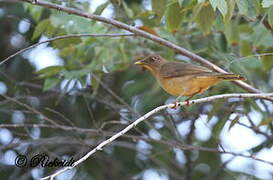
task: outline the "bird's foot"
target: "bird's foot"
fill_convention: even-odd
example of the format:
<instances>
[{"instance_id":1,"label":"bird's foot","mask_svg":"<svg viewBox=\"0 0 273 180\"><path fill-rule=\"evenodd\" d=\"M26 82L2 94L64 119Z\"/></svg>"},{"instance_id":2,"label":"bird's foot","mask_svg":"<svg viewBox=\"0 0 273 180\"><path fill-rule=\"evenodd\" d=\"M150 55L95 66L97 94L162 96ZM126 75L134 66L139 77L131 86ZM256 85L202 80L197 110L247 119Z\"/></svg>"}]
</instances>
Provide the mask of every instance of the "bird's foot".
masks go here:
<instances>
[{"instance_id":1,"label":"bird's foot","mask_svg":"<svg viewBox=\"0 0 273 180\"><path fill-rule=\"evenodd\" d=\"M173 102L174 106L172 107L171 108L171 109L175 109L179 107L180 106L179 101L175 100L177 101Z\"/></svg>"},{"instance_id":2,"label":"bird's foot","mask_svg":"<svg viewBox=\"0 0 273 180\"><path fill-rule=\"evenodd\" d=\"M189 101L189 99L187 99L186 102L186 106L190 106Z\"/></svg>"},{"instance_id":3,"label":"bird's foot","mask_svg":"<svg viewBox=\"0 0 273 180\"><path fill-rule=\"evenodd\" d=\"M190 106L190 102L189 104L190 99L194 96L191 96L185 100L186 104L186 106Z\"/></svg>"}]
</instances>

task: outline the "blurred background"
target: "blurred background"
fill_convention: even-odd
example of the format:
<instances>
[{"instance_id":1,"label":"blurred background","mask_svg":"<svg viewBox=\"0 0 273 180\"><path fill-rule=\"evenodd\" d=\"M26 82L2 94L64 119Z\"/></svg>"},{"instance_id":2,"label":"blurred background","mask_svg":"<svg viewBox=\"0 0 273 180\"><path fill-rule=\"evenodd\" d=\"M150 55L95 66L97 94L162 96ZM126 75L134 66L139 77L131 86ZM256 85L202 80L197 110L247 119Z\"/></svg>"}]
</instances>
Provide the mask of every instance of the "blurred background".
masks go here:
<instances>
[{"instance_id":1,"label":"blurred background","mask_svg":"<svg viewBox=\"0 0 273 180\"><path fill-rule=\"evenodd\" d=\"M55 10L14 0L1 0L0 5L0 152L0 171L2 179L39 179L54 172L57 167L28 167L20 168L15 166L15 157L20 154L26 155L29 159L37 154L45 153L53 159L79 159L98 144L122 129L142 115L158 106L172 102L176 99L165 93L149 73L132 64L137 58L150 54L158 54L171 61L175 60L191 63L195 63L186 57L175 53L173 50L141 37L90 37L68 38L47 42L23 52L2 63L8 57L14 53L35 43L45 41L53 37L64 35L85 33L102 34L127 33L124 30L105 24ZM273 105L271 101L263 100L230 98L176 109L167 109L154 115L94 155L77 167L60 175L56 179L141 179L145 180L192 179L273 179L273 156L272 139ZM239 74L247 78L246 82L264 92L273 92L273 0L218 0L95 0L50 0L49 2L114 19L156 34L207 59L228 71ZM193 97L198 98L219 94L247 92L234 84L227 81L213 87L203 94Z\"/></svg>"}]
</instances>

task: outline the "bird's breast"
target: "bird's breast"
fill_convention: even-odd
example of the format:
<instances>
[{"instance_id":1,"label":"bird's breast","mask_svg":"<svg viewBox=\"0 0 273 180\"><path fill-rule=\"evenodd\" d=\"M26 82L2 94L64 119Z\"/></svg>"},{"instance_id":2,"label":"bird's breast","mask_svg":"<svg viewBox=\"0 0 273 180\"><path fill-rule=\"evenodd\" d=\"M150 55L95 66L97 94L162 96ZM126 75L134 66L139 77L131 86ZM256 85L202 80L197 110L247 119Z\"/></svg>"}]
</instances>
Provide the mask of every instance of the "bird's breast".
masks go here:
<instances>
[{"instance_id":1,"label":"bird's breast","mask_svg":"<svg viewBox=\"0 0 273 180\"><path fill-rule=\"evenodd\" d=\"M186 77L182 77L166 78L159 78L160 84L163 89L170 94L174 96L179 96L183 95L187 96L188 95L187 90L188 89L187 87L191 86L190 82L192 78L189 76L184 76Z\"/></svg>"},{"instance_id":2,"label":"bird's breast","mask_svg":"<svg viewBox=\"0 0 273 180\"><path fill-rule=\"evenodd\" d=\"M208 89L211 86L217 84L220 80L219 79L207 76L203 77L197 77L193 75L188 75L186 76L181 77L163 78L158 78L161 86L165 91L174 96L191 96L197 93L201 93Z\"/></svg>"}]
</instances>

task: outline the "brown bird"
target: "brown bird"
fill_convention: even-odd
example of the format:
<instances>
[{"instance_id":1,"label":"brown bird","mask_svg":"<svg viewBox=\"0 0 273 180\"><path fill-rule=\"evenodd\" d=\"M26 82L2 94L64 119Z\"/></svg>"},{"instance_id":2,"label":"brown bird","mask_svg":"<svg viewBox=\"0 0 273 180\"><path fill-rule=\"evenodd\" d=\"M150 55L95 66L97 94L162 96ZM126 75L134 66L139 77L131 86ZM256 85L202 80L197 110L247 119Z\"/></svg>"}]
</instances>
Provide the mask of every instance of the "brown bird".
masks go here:
<instances>
[{"instance_id":1,"label":"brown bird","mask_svg":"<svg viewBox=\"0 0 273 180\"><path fill-rule=\"evenodd\" d=\"M226 80L230 81L239 80L245 80L245 78L239 75L228 73L222 73L214 72L211 70L204 67L192 64L185 63L179 62L171 62L166 60L158 55L151 55L141 60L134 63L137 65L140 65L149 70L157 80L163 89L168 93L174 96L189 96L188 100L197 94L206 91L210 87L222 81Z\"/></svg>"}]
</instances>

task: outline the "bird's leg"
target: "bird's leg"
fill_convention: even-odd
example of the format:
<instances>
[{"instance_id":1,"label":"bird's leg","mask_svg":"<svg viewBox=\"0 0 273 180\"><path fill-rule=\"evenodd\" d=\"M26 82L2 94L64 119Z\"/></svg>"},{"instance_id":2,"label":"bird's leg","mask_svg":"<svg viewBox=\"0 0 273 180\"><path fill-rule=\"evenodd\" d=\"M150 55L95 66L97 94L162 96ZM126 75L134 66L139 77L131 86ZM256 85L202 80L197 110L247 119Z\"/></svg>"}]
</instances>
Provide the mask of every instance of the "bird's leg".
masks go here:
<instances>
[{"instance_id":1,"label":"bird's leg","mask_svg":"<svg viewBox=\"0 0 273 180\"><path fill-rule=\"evenodd\" d=\"M186 105L189 106L189 100L195 95L201 92L202 88L199 88L199 90L193 94L188 98L184 101L186 101Z\"/></svg>"},{"instance_id":2,"label":"bird's leg","mask_svg":"<svg viewBox=\"0 0 273 180\"><path fill-rule=\"evenodd\" d=\"M173 102L174 106L170 108L175 109L179 106L179 100L178 100L180 97L181 96L177 97L175 101Z\"/></svg>"},{"instance_id":3,"label":"bird's leg","mask_svg":"<svg viewBox=\"0 0 273 180\"><path fill-rule=\"evenodd\" d=\"M173 102L174 106L172 107L170 108L172 109L176 109L179 105L179 101L175 101Z\"/></svg>"},{"instance_id":4,"label":"bird's leg","mask_svg":"<svg viewBox=\"0 0 273 180\"><path fill-rule=\"evenodd\" d=\"M179 105L179 100L183 95L185 90L183 90L183 92L175 99L174 103L174 107L172 107L172 109L176 109Z\"/></svg>"},{"instance_id":5,"label":"bird's leg","mask_svg":"<svg viewBox=\"0 0 273 180\"><path fill-rule=\"evenodd\" d=\"M196 93L190 96L190 97L185 100L186 101L186 105L189 106L189 100L196 94L198 93Z\"/></svg>"}]
</instances>

